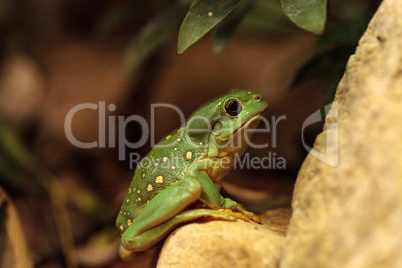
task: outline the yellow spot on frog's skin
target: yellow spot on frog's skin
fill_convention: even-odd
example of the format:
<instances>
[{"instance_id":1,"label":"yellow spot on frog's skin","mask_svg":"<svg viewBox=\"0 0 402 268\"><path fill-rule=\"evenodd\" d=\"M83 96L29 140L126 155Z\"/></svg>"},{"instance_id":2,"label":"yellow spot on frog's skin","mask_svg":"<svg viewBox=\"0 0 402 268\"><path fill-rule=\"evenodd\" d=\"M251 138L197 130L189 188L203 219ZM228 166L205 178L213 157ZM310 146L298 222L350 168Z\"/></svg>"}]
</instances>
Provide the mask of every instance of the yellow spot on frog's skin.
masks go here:
<instances>
[{"instance_id":1,"label":"yellow spot on frog's skin","mask_svg":"<svg viewBox=\"0 0 402 268\"><path fill-rule=\"evenodd\" d=\"M150 200L147 200L147 202L148 204Z\"/></svg>"},{"instance_id":2,"label":"yellow spot on frog's skin","mask_svg":"<svg viewBox=\"0 0 402 268\"><path fill-rule=\"evenodd\" d=\"M170 136L172 135L168 135L167 137L166 135L166 140L172 137Z\"/></svg>"},{"instance_id":3,"label":"yellow spot on frog's skin","mask_svg":"<svg viewBox=\"0 0 402 268\"><path fill-rule=\"evenodd\" d=\"M145 167L147 164L147 162L145 162L144 165Z\"/></svg>"},{"instance_id":4,"label":"yellow spot on frog's skin","mask_svg":"<svg viewBox=\"0 0 402 268\"><path fill-rule=\"evenodd\" d=\"M155 163L155 166L158 166L158 163Z\"/></svg>"},{"instance_id":5,"label":"yellow spot on frog's skin","mask_svg":"<svg viewBox=\"0 0 402 268\"><path fill-rule=\"evenodd\" d=\"M124 212L124 216L125 215L128 213Z\"/></svg>"},{"instance_id":6,"label":"yellow spot on frog's skin","mask_svg":"<svg viewBox=\"0 0 402 268\"><path fill-rule=\"evenodd\" d=\"M169 159L166 157L165 157L163 158L163 162L165 162Z\"/></svg>"},{"instance_id":7,"label":"yellow spot on frog's skin","mask_svg":"<svg viewBox=\"0 0 402 268\"><path fill-rule=\"evenodd\" d=\"M124 228L121 224L120 226L120 230L122 230L123 232Z\"/></svg>"},{"instance_id":8,"label":"yellow spot on frog's skin","mask_svg":"<svg viewBox=\"0 0 402 268\"><path fill-rule=\"evenodd\" d=\"M144 178L145 177L145 173L144 172L142 177Z\"/></svg>"},{"instance_id":9,"label":"yellow spot on frog's skin","mask_svg":"<svg viewBox=\"0 0 402 268\"><path fill-rule=\"evenodd\" d=\"M158 159L160 158L156 158L156 161L160 160Z\"/></svg>"},{"instance_id":10,"label":"yellow spot on frog's skin","mask_svg":"<svg viewBox=\"0 0 402 268\"><path fill-rule=\"evenodd\" d=\"M128 191L129 195L131 192L131 188L129 188Z\"/></svg>"},{"instance_id":11,"label":"yellow spot on frog's skin","mask_svg":"<svg viewBox=\"0 0 402 268\"><path fill-rule=\"evenodd\" d=\"M120 210L120 214L123 214L122 210L121 212Z\"/></svg>"},{"instance_id":12,"label":"yellow spot on frog's skin","mask_svg":"<svg viewBox=\"0 0 402 268\"><path fill-rule=\"evenodd\" d=\"M180 127L177 131L177 133L181 133L180 132L183 128L184 127Z\"/></svg>"},{"instance_id":13,"label":"yellow spot on frog's skin","mask_svg":"<svg viewBox=\"0 0 402 268\"><path fill-rule=\"evenodd\" d=\"M138 198L138 201L141 201L141 198Z\"/></svg>"},{"instance_id":14,"label":"yellow spot on frog's skin","mask_svg":"<svg viewBox=\"0 0 402 268\"><path fill-rule=\"evenodd\" d=\"M138 190L137 193L140 193L140 190Z\"/></svg>"},{"instance_id":15,"label":"yellow spot on frog's skin","mask_svg":"<svg viewBox=\"0 0 402 268\"><path fill-rule=\"evenodd\" d=\"M134 191L137 189L134 187L133 190Z\"/></svg>"},{"instance_id":16,"label":"yellow spot on frog's skin","mask_svg":"<svg viewBox=\"0 0 402 268\"><path fill-rule=\"evenodd\" d=\"M157 183L163 183L163 177L162 176L158 176L155 181Z\"/></svg>"},{"instance_id":17,"label":"yellow spot on frog's skin","mask_svg":"<svg viewBox=\"0 0 402 268\"><path fill-rule=\"evenodd\" d=\"M203 145L203 143L201 142L198 144Z\"/></svg>"},{"instance_id":18,"label":"yellow spot on frog's skin","mask_svg":"<svg viewBox=\"0 0 402 268\"><path fill-rule=\"evenodd\" d=\"M129 203L129 199L127 199L126 202Z\"/></svg>"},{"instance_id":19,"label":"yellow spot on frog's skin","mask_svg":"<svg viewBox=\"0 0 402 268\"><path fill-rule=\"evenodd\" d=\"M174 170L175 170L175 166L172 166L171 169Z\"/></svg>"},{"instance_id":20,"label":"yellow spot on frog's skin","mask_svg":"<svg viewBox=\"0 0 402 268\"><path fill-rule=\"evenodd\" d=\"M132 220L130 219L127 220L127 225L130 226L131 226L132 222Z\"/></svg>"},{"instance_id":21,"label":"yellow spot on frog's skin","mask_svg":"<svg viewBox=\"0 0 402 268\"><path fill-rule=\"evenodd\" d=\"M248 90L248 94L251 94L250 90L249 92Z\"/></svg>"},{"instance_id":22,"label":"yellow spot on frog's skin","mask_svg":"<svg viewBox=\"0 0 402 268\"><path fill-rule=\"evenodd\" d=\"M177 148L174 148L174 151L177 151Z\"/></svg>"},{"instance_id":23,"label":"yellow spot on frog's skin","mask_svg":"<svg viewBox=\"0 0 402 268\"><path fill-rule=\"evenodd\" d=\"M153 190L153 186L150 184L148 184L147 189L147 191L152 191Z\"/></svg>"},{"instance_id":24,"label":"yellow spot on frog's skin","mask_svg":"<svg viewBox=\"0 0 402 268\"><path fill-rule=\"evenodd\" d=\"M220 102L217 104L220 105L222 103Z\"/></svg>"},{"instance_id":25,"label":"yellow spot on frog's skin","mask_svg":"<svg viewBox=\"0 0 402 268\"><path fill-rule=\"evenodd\" d=\"M192 157L192 152L190 151L186 153L186 157L189 161Z\"/></svg>"},{"instance_id":26,"label":"yellow spot on frog's skin","mask_svg":"<svg viewBox=\"0 0 402 268\"><path fill-rule=\"evenodd\" d=\"M214 12L208 12L208 16L211 17L212 17L213 13Z\"/></svg>"},{"instance_id":27,"label":"yellow spot on frog's skin","mask_svg":"<svg viewBox=\"0 0 402 268\"><path fill-rule=\"evenodd\" d=\"M139 201L137 200L139 199L135 199L135 202Z\"/></svg>"},{"instance_id":28,"label":"yellow spot on frog's skin","mask_svg":"<svg viewBox=\"0 0 402 268\"><path fill-rule=\"evenodd\" d=\"M178 138L177 141L180 141L182 139Z\"/></svg>"}]
</instances>

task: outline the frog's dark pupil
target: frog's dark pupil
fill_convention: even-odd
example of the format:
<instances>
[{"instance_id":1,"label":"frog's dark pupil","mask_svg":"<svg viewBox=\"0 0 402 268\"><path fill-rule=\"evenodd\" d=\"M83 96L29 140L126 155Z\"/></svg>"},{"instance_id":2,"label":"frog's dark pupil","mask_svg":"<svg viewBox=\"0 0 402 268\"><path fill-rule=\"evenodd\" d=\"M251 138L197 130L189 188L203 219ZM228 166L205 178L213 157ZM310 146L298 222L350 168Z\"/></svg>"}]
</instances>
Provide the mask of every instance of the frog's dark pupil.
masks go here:
<instances>
[{"instance_id":1,"label":"frog's dark pupil","mask_svg":"<svg viewBox=\"0 0 402 268\"><path fill-rule=\"evenodd\" d=\"M228 114L234 116L238 115L241 112L242 108L242 107L239 101L235 100L231 99L233 100L229 100L226 102L225 109Z\"/></svg>"}]
</instances>

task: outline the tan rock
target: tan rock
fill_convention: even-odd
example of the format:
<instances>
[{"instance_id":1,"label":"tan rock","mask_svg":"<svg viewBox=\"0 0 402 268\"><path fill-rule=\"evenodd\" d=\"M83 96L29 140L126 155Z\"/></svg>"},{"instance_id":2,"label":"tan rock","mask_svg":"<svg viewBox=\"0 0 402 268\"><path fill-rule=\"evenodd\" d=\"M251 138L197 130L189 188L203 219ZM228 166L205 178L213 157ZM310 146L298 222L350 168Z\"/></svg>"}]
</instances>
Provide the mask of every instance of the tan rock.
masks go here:
<instances>
[{"instance_id":1,"label":"tan rock","mask_svg":"<svg viewBox=\"0 0 402 268\"><path fill-rule=\"evenodd\" d=\"M284 236L286 235L288 228L291 215L291 209L289 208L277 208L279 209L269 210L264 213L265 214L260 215L260 217L264 225L264 226L277 233Z\"/></svg>"},{"instance_id":2,"label":"tan rock","mask_svg":"<svg viewBox=\"0 0 402 268\"><path fill-rule=\"evenodd\" d=\"M349 60L346 72L337 90L335 102L328 116L324 132L317 137L314 148L318 152L325 152L326 163L309 154L304 163L298 177L293 198L293 212L285 244L280 268L311 267L362 267L366 268L393 267L402 267L402 112L402 2L398 0L384 0L361 40L355 55ZM338 165L330 166L328 161L339 159Z\"/></svg>"},{"instance_id":3,"label":"tan rock","mask_svg":"<svg viewBox=\"0 0 402 268\"><path fill-rule=\"evenodd\" d=\"M240 221L232 222L215 220L203 223L194 223L185 225L177 229L169 236L164 245L159 258L157 267L161 268L170 267L278 267L279 259L284 238L266 227L252 222L246 222Z\"/></svg>"}]
</instances>

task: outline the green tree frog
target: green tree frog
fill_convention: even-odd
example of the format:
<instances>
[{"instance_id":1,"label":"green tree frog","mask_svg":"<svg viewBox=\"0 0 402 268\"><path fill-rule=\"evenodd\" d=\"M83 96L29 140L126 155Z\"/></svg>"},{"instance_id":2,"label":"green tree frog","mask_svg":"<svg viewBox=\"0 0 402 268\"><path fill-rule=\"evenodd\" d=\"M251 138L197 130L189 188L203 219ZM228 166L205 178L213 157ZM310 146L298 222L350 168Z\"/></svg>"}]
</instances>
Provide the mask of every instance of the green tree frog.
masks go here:
<instances>
[{"instance_id":1,"label":"green tree frog","mask_svg":"<svg viewBox=\"0 0 402 268\"><path fill-rule=\"evenodd\" d=\"M212 100L202 106L191 115L183 126L173 131L160 141L138 165L116 221L116 225L121 235L121 241L120 254L122 258L129 258L134 252L147 250L152 247L163 238L178 225L204 217L232 221L238 219L246 221L251 220L260 223L259 217L231 199L222 197L219 192L222 183L222 179L234 165L235 155L239 156L243 154L253 133L251 128L255 128L259 123L261 115L268 106L267 102L262 95L247 89L233 89L226 94Z\"/></svg>"}]
</instances>

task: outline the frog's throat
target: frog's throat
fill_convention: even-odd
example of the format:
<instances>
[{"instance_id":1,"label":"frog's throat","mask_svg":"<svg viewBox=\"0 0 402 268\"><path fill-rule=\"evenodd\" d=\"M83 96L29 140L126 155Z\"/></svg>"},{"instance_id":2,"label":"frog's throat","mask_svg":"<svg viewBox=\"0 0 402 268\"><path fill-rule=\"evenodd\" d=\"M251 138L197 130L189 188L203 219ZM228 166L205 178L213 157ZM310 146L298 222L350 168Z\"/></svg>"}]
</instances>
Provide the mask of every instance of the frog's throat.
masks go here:
<instances>
[{"instance_id":1,"label":"frog's throat","mask_svg":"<svg viewBox=\"0 0 402 268\"><path fill-rule=\"evenodd\" d=\"M220 158L227 157L239 151L240 148L244 148L242 149L245 150L247 146L244 146L245 144L243 140L242 144L244 145L240 147L236 146L230 146L224 150L223 151L219 144L225 143L232 135L236 135L242 131L251 124L257 121L262 114L264 112L261 112L251 117L239 127L227 136L225 137L220 137L222 136L215 137L215 142L210 143L211 145L209 147L207 155L211 158ZM249 138L251 138L252 133L251 132Z\"/></svg>"},{"instance_id":2,"label":"frog's throat","mask_svg":"<svg viewBox=\"0 0 402 268\"><path fill-rule=\"evenodd\" d=\"M263 112L259 113L250 118L239 127L236 129L229 135L222 140L225 140L229 138L229 137L234 135L242 131L251 124L255 121L259 119L262 114L262 113Z\"/></svg>"}]
</instances>

